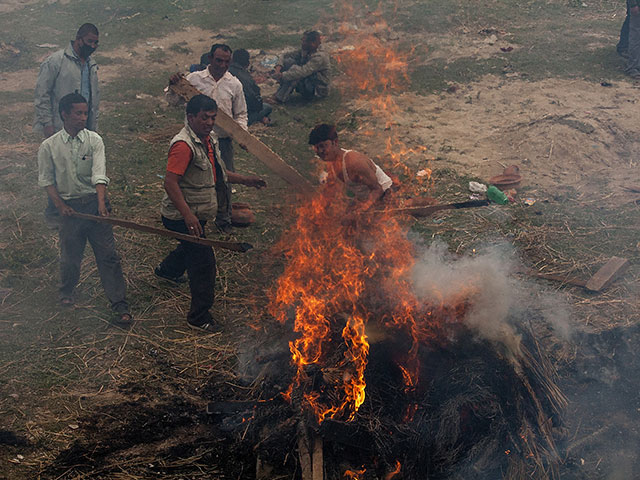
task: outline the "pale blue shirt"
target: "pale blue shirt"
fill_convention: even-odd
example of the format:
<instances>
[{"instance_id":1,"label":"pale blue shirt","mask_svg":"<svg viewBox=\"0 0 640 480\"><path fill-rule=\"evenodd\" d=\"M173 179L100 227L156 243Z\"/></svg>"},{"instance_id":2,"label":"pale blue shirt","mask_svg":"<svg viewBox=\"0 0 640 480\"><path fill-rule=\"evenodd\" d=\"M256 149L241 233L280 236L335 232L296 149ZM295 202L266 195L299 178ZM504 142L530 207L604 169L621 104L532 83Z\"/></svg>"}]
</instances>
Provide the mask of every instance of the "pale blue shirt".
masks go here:
<instances>
[{"instance_id":1,"label":"pale blue shirt","mask_svg":"<svg viewBox=\"0 0 640 480\"><path fill-rule=\"evenodd\" d=\"M96 133L83 128L74 139L63 129L42 142L38 152L38 185L42 187L54 185L63 200L68 200L96 193L95 185L100 184L108 185L109 179L106 175L106 165L104 144L101 137Z\"/></svg>"}]
</instances>

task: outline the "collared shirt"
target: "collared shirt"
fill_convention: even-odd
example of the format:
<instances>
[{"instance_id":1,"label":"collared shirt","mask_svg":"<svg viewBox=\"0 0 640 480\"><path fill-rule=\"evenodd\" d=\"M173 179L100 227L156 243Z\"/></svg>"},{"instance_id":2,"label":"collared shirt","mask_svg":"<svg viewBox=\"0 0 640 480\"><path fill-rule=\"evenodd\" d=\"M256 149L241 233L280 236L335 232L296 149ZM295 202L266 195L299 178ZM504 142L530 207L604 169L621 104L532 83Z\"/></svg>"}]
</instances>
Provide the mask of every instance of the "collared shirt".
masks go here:
<instances>
[{"instance_id":1,"label":"collared shirt","mask_svg":"<svg viewBox=\"0 0 640 480\"><path fill-rule=\"evenodd\" d=\"M105 149L102 139L97 133L84 129L72 138L64 128L42 142L38 152L38 185L42 187L55 186L62 199L67 200L78 198L96 193L95 185L100 184L108 185L109 179L106 175Z\"/></svg>"},{"instance_id":2,"label":"collared shirt","mask_svg":"<svg viewBox=\"0 0 640 480\"><path fill-rule=\"evenodd\" d=\"M247 108L242 85L239 80L227 71L219 81L215 80L207 68L204 70L190 73L186 78L194 87L204 94L215 100L219 108L231 117L246 130L248 121ZM225 138L230 135L219 127L214 126L214 131L219 138Z\"/></svg>"}]
</instances>

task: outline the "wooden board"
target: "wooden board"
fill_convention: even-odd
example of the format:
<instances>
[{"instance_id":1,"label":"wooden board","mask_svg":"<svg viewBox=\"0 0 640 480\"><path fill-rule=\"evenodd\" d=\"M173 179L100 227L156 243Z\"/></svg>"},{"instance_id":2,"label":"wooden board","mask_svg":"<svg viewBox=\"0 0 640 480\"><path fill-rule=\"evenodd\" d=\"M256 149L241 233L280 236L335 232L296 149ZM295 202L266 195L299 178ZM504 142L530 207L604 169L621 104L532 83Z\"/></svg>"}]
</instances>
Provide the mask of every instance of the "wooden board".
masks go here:
<instances>
[{"instance_id":1,"label":"wooden board","mask_svg":"<svg viewBox=\"0 0 640 480\"><path fill-rule=\"evenodd\" d=\"M168 230L158 228L112 217L104 217L74 212L72 216L78 218L106 223L132 229L167 237L213 247L225 249L243 253L254 247L251 244L243 242L232 242L211 240L193 235L188 235Z\"/></svg>"},{"instance_id":2,"label":"wooden board","mask_svg":"<svg viewBox=\"0 0 640 480\"><path fill-rule=\"evenodd\" d=\"M301 193L306 195L311 193L315 190L311 183L302 176L292 167L288 164L278 155L258 139L245 130L232 118L219 108L215 124L223 129L239 144L263 163L275 173L297 189ZM168 87L172 92L187 101L195 95L201 93L194 87L183 77L178 83L172 84Z\"/></svg>"},{"instance_id":3,"label":"wooden board","mask_svg":"<svg viewBox=\"0 0 640 480\"><path fill-rule=\"evenodd\" d=\"M609 285L628 267L629 263L628 259L617 257L613 257L602 267L586 282L585 287L586 289L594 292L598 292Z\"/></svg>"}]
</instances>

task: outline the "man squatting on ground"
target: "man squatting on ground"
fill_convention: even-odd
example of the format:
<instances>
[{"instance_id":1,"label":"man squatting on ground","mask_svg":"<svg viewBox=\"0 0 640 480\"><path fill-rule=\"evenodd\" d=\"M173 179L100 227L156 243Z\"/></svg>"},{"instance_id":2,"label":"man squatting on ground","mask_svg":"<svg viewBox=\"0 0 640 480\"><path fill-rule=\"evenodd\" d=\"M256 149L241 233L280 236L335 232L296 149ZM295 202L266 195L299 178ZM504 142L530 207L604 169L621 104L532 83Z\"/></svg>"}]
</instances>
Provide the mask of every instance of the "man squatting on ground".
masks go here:
<instances>
[{"instance_id":1,"label":"man squatting on ground","mask_svg":"<svg viewBox=\"0 0 640 480\"><path fill-rule=\"evenodd\" d=\"M272 111L272 107L268 104L263 102L261 95L261 90L251 75L248 69L250 65L250 53L245 49L236 49L232 55L232 62L229 67L229 72L237 78L241 82L244 92L248 115L248 125L250 126L258 122L268 125L272 122L269 117Z\"/></svg>"},{"instance_id":2,"label":"man squatting on ground","mask_svg":"<svg viewBox=\"0 0 640 480\"><path fill-rule=\"evenodd\" d=\"M339 145L337 132L335 126L327 124L319 124L310 132L309 141L320 159L328 163L330 179L337 179L345 184L347 190L352 192L359 203L358 210L365 211L369 209L386 195L393 184L392 180L383 170L364 154L351 150L344 150Z\"/></svg>"},{"instance_id":3,"label":"man squatting on ground","mask_svg":"<svg viewBox=\"0 0 640 480\"><path fill-rule=\"evenodd\" d=\"M195 95L186 105L186 126L171 140L164 186L166 191L161 208L162 222L167 229L181 233L205 237L205 226L208 220L215 218L220 211L226 211L230 202L228 183L236 183L260 189L266 186L265 181L256 176L227 172L222 162L216 138L210 134L213 130L218 107L215 101L206 95ZM155 270L156 275L177 282L187 270L191 295L191 303L187 318L189 325L209 331L218 330L209 311L213 304L216 269L215 255L211 247L181 240L179 246L167 256Z\"/></svg>"},{"instance_id":4,"label":"man squatting on ground","mask_svg":"<svg viewBox=\"0 0 640 480\"><path fill-rule=\"evenodd\" d=\"M232 54L230 47L224 44L214 44L211 48L209 55L209 65L206 69L188 74L186 78L191 84L202 93L215 100L220 109L234 119L243 129L247 130L248 118L246 102L241 82L228 71ZM233 149L232 139L227 132L218 127L214 127L214 133L217 135L221 157L226 167L227 171L234 172ZM170 79L170 83L176 83L182 74L176 73Z\"/></svg>"},{"instance_id":5,"label":"man squatting on ground","mask_svg":"<svg viewBox=\"0 0 640 480\"><path fill-rule=\"evenodd\" d=\"M108 224L72 217L73 212L105 216L109 216L110 206L106 193L109 179L106 175L105 149L100 135L85 128L89 114L87 100L79 93L70 93L59 100L59 113L63 122L63 129L43 141L38 152L38 184L46 189L48 195L62 217L61 227L59 231L61 253L60 266L61 285L60 290L60 303L67 306L73 305L73 291L79 280L81 264L87 239L93 249L102 284L112 308L118 315L118 323L127 324L132 320L126 298L126 289L119 257L116 253L112 227Z\"/></svg>"},{"instance_id":6,"label":"man squatting on ground","mask_svg":"<svg viewBox=\"0 0 640 480\"><path fill-rule=\"evenodd\" d=\"M320 48L321 42L321 37L318 31L306 31L303 35L300 50L285 54L282 65L276 65L273 77L280 82L280 86L273 98L280 103L288 101L294 91L299 92L305 100L311 100L316 96L322 98L327 96L329 92L329 76L330 62L328 54Z\"/></svg>"},{"instance_id":7,"label":"man squatting on ground","mask_svg":"<svg viewBox=\"0 0 640 480\"><path fill-rule=\"evenodd\" d=\"M628 48L628 62L626 70L626 73L635 79L640 81L640 0L627 0L627 5L629 13L629 25Z\"/></svg>"},{"instance_id":8,"label":"man squatting on ground","mask_svg":"<svg viewBox=\"0 0 640 480\"><path fill-rule=\"evenodd\" d=\"M79 93L87 100L89 111L86 128L92 131L96 130L99 111L98 65L90 56L98 46L99 36L98 30L95 25L86 22L78 29L75 39L64 49L59 50L45 59L40 67L35 90L35 109L34 130L41 131L46 139L63 128L63 121L59 113L59 103L61 98L70 93ZM56 223L59 219L57 210L49 198L48 206L45 212L45 217L50 226L57 227Z\"/></svg>"}]
</instances>

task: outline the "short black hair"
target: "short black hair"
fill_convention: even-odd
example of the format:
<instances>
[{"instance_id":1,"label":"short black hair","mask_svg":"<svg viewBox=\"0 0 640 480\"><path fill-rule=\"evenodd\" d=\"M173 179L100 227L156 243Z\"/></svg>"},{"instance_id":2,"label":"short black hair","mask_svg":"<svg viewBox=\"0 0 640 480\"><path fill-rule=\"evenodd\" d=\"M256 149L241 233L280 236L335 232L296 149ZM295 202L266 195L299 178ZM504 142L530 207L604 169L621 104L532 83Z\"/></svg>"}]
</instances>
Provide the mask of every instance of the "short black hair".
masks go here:
<instances>
[{"instance_id":1,"label":"short black hair","mask_svg":"<svg viewBox=\"0 0 640 480\"><path fill-rule=\"evenodd\" d=\"M186 106L186 114L191 114L196 115L202 111L217 111L218 109L217 103L211 98L203 94L198 94L191 98L188 102Z\"/></svg>"},{"instance_id":2,"label":"short black hair","mask_svg":"<svg viewBox=\"0 0 640 480\"><path fill-rule=\"evenodd\" d=\"M226 52L231 53L232 53L232 50L228 45L224 44L213 44L209 53L210 57L211 55L212 57L217 49L221 49Z\"/></svg>"},{"instance_id":3,"label":"short black hair","mask_svg":"<svg viewBox=\"0 0 640 480\"><path fill-rule=\"evenodd\" d=\"M99 34L97 27L93 24L89 23L84 23L86 24L81 25L76 34L76 39L85 37L88 34L100 35Z\"/></svg>"},{"instance_id":4,"label":"short black hair","mask_svg":"<svg viewBox=\"0 0 640 480\"><path fill-rule=\"evenodd\" d=\"M321 36L319 32L314 30L308 30L303 33L303 37L312 42L315 42L320 40Z\"/></svg>"},{"instance_id":5,"label":"short black hair","mask_svg":"<svg viewBox=\"0 0 640 480\"><path fill-rule=\"evenodd\" d=\"M88 103L84 96L76 92L65 95L60 99L58 110L60 115L62 118L62 113L70 113L72 109L74 104Z\"/></svg>"},{"instance_id":6,"label":"short black hair","mask_svg":"<svg viewBox=\"0 0 640 480\"><path fill-rule=\"evenodd\" d=\"M335 126L328 124L319 124L314 127L310 133L309 138L309 145L316 145L324 141L329 140L338 140L338 135Z\"/></svg>"},{"instance_id":7,"label":"short black hair","mask_svg":"<svg viewBox=\"0 0 640 480\"><path fill-rule=\"evenodd\" d=\"M245 49L238 49L233 52L232 61L243 67L249 66L250 62L250 56L249 52Z\"/></svg>"}]
</instances>

